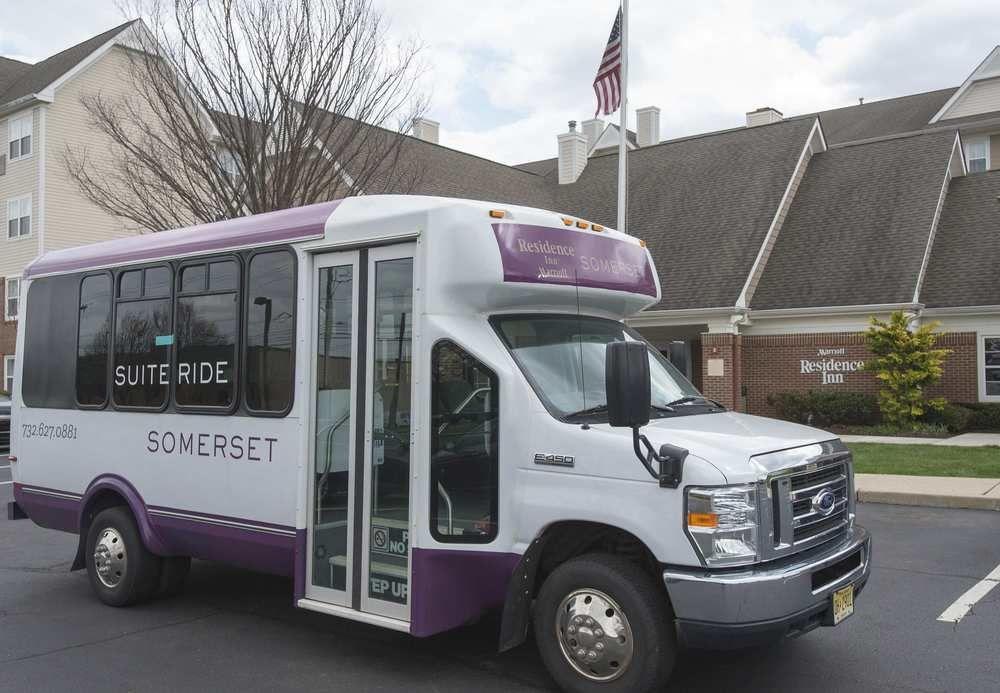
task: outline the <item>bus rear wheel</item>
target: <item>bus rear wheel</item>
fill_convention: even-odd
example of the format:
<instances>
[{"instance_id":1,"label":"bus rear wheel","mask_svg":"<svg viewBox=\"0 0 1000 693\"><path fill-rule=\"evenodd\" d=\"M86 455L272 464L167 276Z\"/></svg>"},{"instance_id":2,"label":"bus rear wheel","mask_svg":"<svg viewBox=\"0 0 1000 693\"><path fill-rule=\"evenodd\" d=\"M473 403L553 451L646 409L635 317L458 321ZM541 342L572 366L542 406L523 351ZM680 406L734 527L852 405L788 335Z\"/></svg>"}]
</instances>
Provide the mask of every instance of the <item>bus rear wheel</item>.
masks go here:
<instances>
[{"instance_id":1,"label":"bus rear wheel","mask_svg":"<svg viewBox=\"0 0 1000 693\"><path fill-rule=\"evenodd\" d=\"M665 684L673 668L677 647L672 614L662 588L658 588L651 576L630 560L610 554L590 554L570 560L556 568L544 582L535 605L534 622L536 643L548 671L563 690L581 693L657 690Z\"/></svg>"},{"instance_id":2,"label":"bus rear wheel","mask_svg":"<svg viewBox=\"0 0 1000 693\"><path fill-rule=\"evenodd\" d=\"M107 605L119 607L132 605L149 599L159 586L161 559L149 551L143 543L131 513L124 507L118 506L103 510L95 517L88 530L86 554L87 571L92 588L99 599Z\"/></svg>"}]
</instances>

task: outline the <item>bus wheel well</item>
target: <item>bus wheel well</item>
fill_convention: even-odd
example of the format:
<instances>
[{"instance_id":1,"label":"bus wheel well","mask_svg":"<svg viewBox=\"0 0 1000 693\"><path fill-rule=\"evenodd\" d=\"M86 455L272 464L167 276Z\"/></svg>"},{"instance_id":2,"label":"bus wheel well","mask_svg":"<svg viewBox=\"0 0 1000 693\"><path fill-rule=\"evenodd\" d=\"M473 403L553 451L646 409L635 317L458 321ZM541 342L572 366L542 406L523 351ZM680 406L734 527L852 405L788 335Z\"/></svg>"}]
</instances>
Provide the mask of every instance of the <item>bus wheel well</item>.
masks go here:
<instances>
[{"instance_id":1,"label":"bus wheel well","mask_svg":"<svg viewBox=\"0 0 1000 693\"><path fill-rule=\"evenodd\" d=\"M655 578L659 577L658 563L649 549L634 535L622 529L605 524L581 521L559 522L549 527L544 534L544 544L533 589L534 597L548 575L560 565L568 560L589 553L606 553L622 556L635 563Z\"/></svg>"},{"instance_id":2,"label":"bus wheel well","mask_svg":"<svg viewBox=\"0 0 1000 693\"><path fill-rule=\"evenodd\" d=\"M519 562L509 582L502 617L499 649L504 652L522 643L526 638L531 618L532 604L546 578L560 565L576 557L591 553L606 553L624 557L652 576L657 584L662 584L659 564L647 546L633 534L617 527L599 523L583 521L565 521L551 525L533 541Z\"/></svg>"},{"instance_id":3,"label":"bus wheel well","mask_svg":"<svg viewBox=\"0 0 1000 693\"><path fill-rule=\"evenodd\" d=\"M103 489L93 496L82 510L80 517L79 537L77 554L70 570L79 570L86 567L85 558L87 535L94 518L101 512L112 507L123 506L130 509L128 503L124 497L113 489Z\"/></svg>"}]
</instances>

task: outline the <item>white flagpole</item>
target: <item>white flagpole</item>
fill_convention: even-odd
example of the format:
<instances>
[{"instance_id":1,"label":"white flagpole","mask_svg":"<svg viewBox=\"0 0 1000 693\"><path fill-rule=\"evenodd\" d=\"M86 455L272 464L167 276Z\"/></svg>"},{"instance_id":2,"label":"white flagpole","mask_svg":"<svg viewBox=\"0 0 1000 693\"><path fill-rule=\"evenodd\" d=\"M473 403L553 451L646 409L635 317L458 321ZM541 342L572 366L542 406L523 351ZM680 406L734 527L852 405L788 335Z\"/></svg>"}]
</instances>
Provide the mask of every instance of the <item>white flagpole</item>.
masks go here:
<instances>
[{"instance_id":1,"label":"white flagpole","mask_svg":"<svg viewBox=\"0 0 1000 693\"><path fill-rule=\"evenodd\" d=\"M617 229L623 233L627 233L626 223L627 211L627 126L628 101L627 96L628 74L628 0L621 0L622 19L621 34L621 80L620 129L618 182Z\"/></svg>"}]
</instances>

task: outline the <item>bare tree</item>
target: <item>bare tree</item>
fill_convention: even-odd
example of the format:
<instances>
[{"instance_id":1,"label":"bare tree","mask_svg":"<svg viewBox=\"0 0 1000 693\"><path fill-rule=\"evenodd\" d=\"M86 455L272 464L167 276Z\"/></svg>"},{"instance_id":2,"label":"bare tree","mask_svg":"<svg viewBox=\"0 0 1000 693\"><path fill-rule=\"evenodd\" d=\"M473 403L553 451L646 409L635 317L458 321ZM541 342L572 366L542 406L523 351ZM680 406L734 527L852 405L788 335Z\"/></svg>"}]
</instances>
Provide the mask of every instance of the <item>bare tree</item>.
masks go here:
<instances>
[{"instance_id":1,"label":"bare tree","mask_svg":"<svg viewBox=\"0 0 1000 693\"><path fill-rule=\"evenodd\" d=\"M94 125L111 140L111 150L96 157L89 148L68 149L63 160L83 193L103 210L154 231L301 205L355 194L411 191L423 174L418 163L406 154L404 134L427 105L417 86L421 68L417 44L389 45L384 17L366 0L136 0L125 10L143 19L132 24L128 51L129 96L115 98L99 92L83 99Z\"/></svg>"}]
</instances>

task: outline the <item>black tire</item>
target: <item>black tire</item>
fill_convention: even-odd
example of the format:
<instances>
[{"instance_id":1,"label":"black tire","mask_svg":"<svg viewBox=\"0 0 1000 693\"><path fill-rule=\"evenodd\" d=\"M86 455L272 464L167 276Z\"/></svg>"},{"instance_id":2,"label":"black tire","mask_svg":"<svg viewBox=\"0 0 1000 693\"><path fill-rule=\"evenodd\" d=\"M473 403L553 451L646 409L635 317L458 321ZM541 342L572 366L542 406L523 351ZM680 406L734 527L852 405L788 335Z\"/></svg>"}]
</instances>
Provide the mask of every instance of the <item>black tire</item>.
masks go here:
<instances>
[{"instance_id":1,"label":"black tire","mask_svg":"<svg viewBox=\"0 0 1000 693\"><path fill-rule=\"evenodd\" d=\"M618 556L607 554L588 554L563 563L547 577L536 600L534 612L534 627L536 643L545 666L561 689L575 693L596 693L641 692L658 690L665 686L675 663L677 648L674 618L663 588L657 585L653 578L636 564ZM563 601L577 590L598 590L614 600L626 617L633 636L631 660L620 675L612 680L600 681L589 679L575 668L564 654L557 635L557 614Z\"/></svg>"},{"instance_id":2,"label":"black tire","mask_svg":"<svg viewBox=\"0 0 1000 693\"><path fill-rule=\"evenodd\" d=\"M190 569L191 561L190 557L163 557L162 565L157 593L157 597L168 598L176 596L183 592L186 579Z\"/></svg>"},{"instance_id":3,"label":"black tire","mask_svg":"<svg viewBox=\"0 0 1000 693\"><path fill-rule=\"evenodd\" d=\"M159 584L161 559L149 551L143 543L131 513L127 507L118 506L103 510L94 519L89 528L86 545L86 566L92 588L99 599L107 605L118 607L128 606L148 600L155 592ZM125 550L120 555L126 558L125 566L104 578L116 584L105 584L98 572L95 554L98 542L109 531L116 533L115 539L120 538Z\"/></svg>"}]
</instances>

